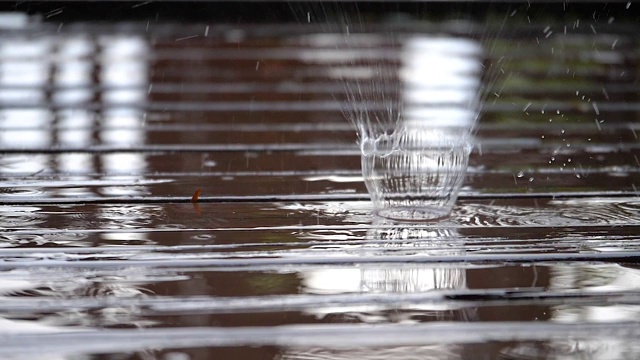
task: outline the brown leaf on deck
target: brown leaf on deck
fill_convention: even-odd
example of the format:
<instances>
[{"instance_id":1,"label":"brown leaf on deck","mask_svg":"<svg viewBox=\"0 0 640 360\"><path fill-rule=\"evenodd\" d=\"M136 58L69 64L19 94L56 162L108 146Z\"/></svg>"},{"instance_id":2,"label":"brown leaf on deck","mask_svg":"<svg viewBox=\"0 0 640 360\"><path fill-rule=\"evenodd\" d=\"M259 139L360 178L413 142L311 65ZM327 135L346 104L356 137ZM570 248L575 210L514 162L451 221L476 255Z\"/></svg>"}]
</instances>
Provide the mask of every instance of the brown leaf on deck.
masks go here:
<instances>
[{"instance_id":1,"label":"brown leaf on deck","mask_svg":"<svg viewBox=\"0 0 640 360\"><path fill-rule=\"evenodd\" d=\"M196 203L197 203L201 193L201 189L199 187L194 193L194 194L191 199L191 202Z\"/></svg>"}]
</instances>

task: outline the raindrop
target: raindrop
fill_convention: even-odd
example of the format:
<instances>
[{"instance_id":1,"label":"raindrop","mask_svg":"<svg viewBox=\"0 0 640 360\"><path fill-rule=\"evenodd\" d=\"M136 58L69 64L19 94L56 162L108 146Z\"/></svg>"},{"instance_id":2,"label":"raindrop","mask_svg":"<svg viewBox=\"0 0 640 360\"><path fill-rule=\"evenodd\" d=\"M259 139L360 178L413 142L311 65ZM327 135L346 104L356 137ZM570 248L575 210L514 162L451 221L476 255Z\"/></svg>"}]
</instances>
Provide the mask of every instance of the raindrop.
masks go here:
<instances>
[{"instance_id":1,"label":"raindrop","mask_svg":"<svg viewBox=\"0 0 640 360\"><path fill-rule=\"evenodd\" d=\"M519 171L521 172L518 172L517 176L518 178L522 178L524 176L524 172L523 171Z\"/></svg>"},{"instance_id":2,"label":"raindrop","mask_svg":"<svg viewBox=\"0 0 640 360\"><path fill-rule=\"evenodd\" d=\"M629 1L626 6L626 9L629 9L631 5L631 1Z\"/></svg>"}]
</instances>

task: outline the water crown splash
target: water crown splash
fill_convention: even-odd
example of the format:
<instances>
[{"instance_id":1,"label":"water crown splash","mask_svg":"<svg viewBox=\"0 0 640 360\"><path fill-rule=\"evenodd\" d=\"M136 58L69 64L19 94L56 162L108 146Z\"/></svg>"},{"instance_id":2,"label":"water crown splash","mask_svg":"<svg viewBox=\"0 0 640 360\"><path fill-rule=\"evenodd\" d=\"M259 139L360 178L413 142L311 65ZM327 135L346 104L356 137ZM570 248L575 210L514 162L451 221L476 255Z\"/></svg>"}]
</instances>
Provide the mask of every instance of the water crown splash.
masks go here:
<instances>
[{"instance_id":1,"label":"water crown splash","mask_svg":"<svg viewBox=\"0 0 640 360\"><path fill-rule=\"evenodd\" d=\"M473 131L479 115L482 47L479 43L469 39L450 37L422 37L407 38L402 44L400 68L397 75L400 81L396 101L382 101L384 112L378 109L357 111L351 119L359 133L363 176L376 213L383 217L399 220L436 220L445 218L450 214L463 182L473 141ZM389 100L380 95L372 94L373 101Z\"/></svg>"}]
</instances>

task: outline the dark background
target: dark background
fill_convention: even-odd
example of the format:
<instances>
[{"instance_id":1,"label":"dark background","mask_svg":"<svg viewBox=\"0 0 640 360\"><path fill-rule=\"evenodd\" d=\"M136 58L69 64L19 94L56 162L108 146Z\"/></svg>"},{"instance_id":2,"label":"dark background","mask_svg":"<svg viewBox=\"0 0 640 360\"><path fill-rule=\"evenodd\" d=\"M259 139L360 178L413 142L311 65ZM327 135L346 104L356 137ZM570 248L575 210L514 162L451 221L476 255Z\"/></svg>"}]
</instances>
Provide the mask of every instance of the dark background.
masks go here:
<instances>
[{"instance_id":1,"label":"dark background","mask_svg":"<svg viewBox=\"0 0 640 360\"><path fill-rule=\"evenodd\" d=\"M58 1L0 1L0 11L18 11L41 16L43 21L95 21L108 22L152 19L158 21L212 21L230 23L302 22L307 20L306 12L311 12L313 21L330 21L338 19L344 14L361 16L366 20L376 21L385 20L391 14L402 14L411 18L436 20L455 17L470 18L483 17L490 13L504 13L514 9L525 10L534 15L556 19L601 17L605 20L609 14L615 14L617 19L623 19L627 21L639 21L638 5L627 8L627 2L583 2L559 1L551 2L535 1L499 2L487 1L453 2L437 1L415 2L337 2L236 1L228 2L185 1L83 1L62 2Z\"/></svg>"}]
</instances>

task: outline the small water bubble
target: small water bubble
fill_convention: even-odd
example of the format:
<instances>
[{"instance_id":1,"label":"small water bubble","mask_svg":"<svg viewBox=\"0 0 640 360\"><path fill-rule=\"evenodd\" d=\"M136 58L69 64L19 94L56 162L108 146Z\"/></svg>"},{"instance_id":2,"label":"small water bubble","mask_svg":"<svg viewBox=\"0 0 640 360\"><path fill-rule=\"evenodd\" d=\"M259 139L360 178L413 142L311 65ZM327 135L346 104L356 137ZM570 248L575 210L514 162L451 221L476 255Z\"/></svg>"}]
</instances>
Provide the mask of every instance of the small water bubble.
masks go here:
<instances>
[{"instance_id":1,"label":"small water bubble","mask_svg":"<svg viewBox=\"0 0 640 360\"><path fill-rule=\"evenodd\" d=\"M164 229L182 229L186 228L186 226L182 224L161 224L156 226L159 228Z\"/></svg>"},{"instance_id":2,"label":"small water bubble","mask_svg":"<svg viewBox=\"0 0 640 360\"><path fill-rule=\"evenodd\" d=\"M534 177L530 177L529 180L529 182L533 182L534 181Z\"/></svg>"},{"instance_id":3,"label":"small water bubble","mask_svg":"<svg viewBox=\"0 0 640 360\"><path fill-rule=\"evenodd\" d=\"M564 134L565 132L565 131L563 128L561 131L561 134Z\"/></svg>"},{"instance_id":4,"label":"small water bubble","mask_svg":"<svg viewBox=\"0 0 640 360\"><path fill-rule=\"evenodd\" d=\"M581 175L577 173L575 174L576 178L580 179L581 177Z\"/></svg>"},{"instance_id":5,"label":"small water bubble","mask_svg":"<svg viewBox=\"0 0 640 360\"><path fill-rule=\"evenodd\" d=\"M571 163L572 159L571 161L571 158L568 158L567 161L569 163Z\"/></svg>"},{"instance_id":6,"label":"small water bubble","mask_svg":"<svg viewBox=\"0 0 640 360\"><path fill-rule=\"evenodd\" d=\"M524 175L524 173L525 172L521 171L517 173L517 177L519 178L522 178Z\"/></svg>"},{"instance_id":7,"label":"small water bubble","mask_svg":"<svg viewBox=\"0 0 640 360\"><path fill-rule=\"evenodd\" d=\"M362 140L361 145L361 150L362 154L366 155L370 155L374 153L375 153L376 147L376 142L370 139L366 138Z\"/></svg>"},{"instance_id":8,"label":"small water bubble","mask_svg":"<svg viewBox=\"0 0 640 360\"><path fill-rule=\"evenodd\" d=\"M196 235L192 236L192 239L197 240L205 240L214 239L215 237L214 235L208 234L198 234L200 235Z\"/></svg>"},{"instance_id":9,"label":"small water bubble","mask_svg":"<svg viewBox=\"0 0 640 360\"><path fill-rule=\"evenodd\" d=\"M558 110L556 111L557 115L560 115L560 110Z\"/></svg>"},{"instance_id":10,"label":"small water bubble","mask_svg":"<svg viewBox=\"0 0 640 360\"><path fill-rule=\"evenodd\" d=\"M541 139L544 139L545 137L545 135L541 135Z\"/></svg>"}]
</instances>

